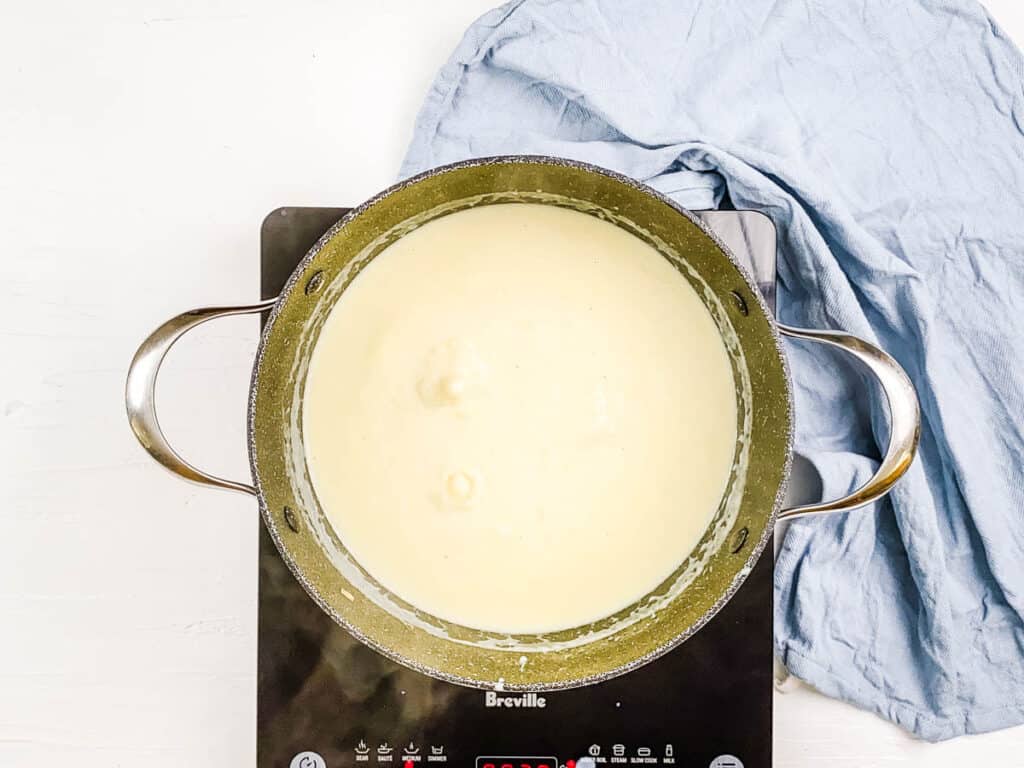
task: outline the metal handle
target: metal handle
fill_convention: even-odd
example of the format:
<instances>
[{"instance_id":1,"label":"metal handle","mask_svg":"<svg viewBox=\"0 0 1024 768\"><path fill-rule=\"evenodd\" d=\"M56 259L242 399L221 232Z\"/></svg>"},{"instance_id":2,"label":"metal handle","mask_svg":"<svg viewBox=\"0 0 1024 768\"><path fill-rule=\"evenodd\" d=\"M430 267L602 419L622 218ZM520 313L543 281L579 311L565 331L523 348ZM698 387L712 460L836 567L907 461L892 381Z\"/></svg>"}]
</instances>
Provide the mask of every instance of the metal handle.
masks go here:
<instances>
[{"instance_id":1,"label":"metal handle","mask_svg":"<svg viewBox=\"0 0 1024 768\"><path fill-rule=\"evenodd\" d=\"M875 474L862 486L842 498L783 509L778 516L779 521L812 514L849 511L868 504L884 496L908 469L915 455L919 439L921 422L919 404L914 387L903 368L887 353L866 341L841 332L795 328L779 324L780 332L790 337L829 344L850 354L866 366L879 382L887 399L890 415L890 435L888 448Z\"/></svg>"},{"instance_id":2,"label":"metal handle","mask_svg":"<svg viewBox=\"0 0 1024 768\"><path fill-rule=\"evenodd\" d=\"M216 318L263 312L270 309L276 302L275 298L248 305L229 307L217 307L191 310L175 317L162 324L140 345L129 367L126 385L126 407L131 428L142 446L163 466L185 479L204 485L256 495L256 489L249 484L220 478L202 471L185 461L171 446L160 428L155 407L155 386L161 365L168 351L180 337L197 326Z\"/></svg>"}]
</instances>

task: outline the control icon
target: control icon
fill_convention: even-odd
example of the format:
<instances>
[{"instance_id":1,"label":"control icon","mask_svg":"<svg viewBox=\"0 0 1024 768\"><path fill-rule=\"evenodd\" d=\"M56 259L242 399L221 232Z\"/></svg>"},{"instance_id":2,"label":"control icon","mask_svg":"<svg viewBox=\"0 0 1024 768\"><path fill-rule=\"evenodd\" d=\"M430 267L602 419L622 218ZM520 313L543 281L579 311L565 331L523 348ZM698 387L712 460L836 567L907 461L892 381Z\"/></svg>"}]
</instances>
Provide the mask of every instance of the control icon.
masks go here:
<instances>
[{"instance_id":1,"label":"control icon","mask_svg":"<svg viewBox=\"0 0 1024 768\"><path fill-rule=\"evenodd\" d=\"M377 751L378 755L389 755L393 752L393 748L388 745L387 742L384 742L377 747Z\"/></svg>"},{"instance_id":2,"label":"control icon","mask_svg":"<svg viewBox=\"0 0 1024 768\"><path fill-rule=\"evenodd\" d=\"M596 744L592 744L588 749L588 755L597 757L596 756L600 755L601 750L600 746Z\"/></svg>"},{"instance_id":3,"label":"control icon","mask_svg":"<svg viewBox=\"0 0 1024 768\"><path fill-rule=\"evenodd\" d=\"M708 768L744 768L742 761L733 755L723 754L713 759Z\"/></svg>"},{"instance_id":4,"label":"control icon","mask_svg":"<svg viewBox=\"0 0 1024 768\"><path fill-rule=\"evenodd\" d=\"M648 747L639 747L637 750L637 756L642 757L651 757L651 749Z\"/></svg>"},{"instance_id":5,"label":"control icon","mask_svg":"<svg viewBox=\"0 0 1024 768\"><path fill-rule=\"evenodd\" d=\"M354 748L354 752L359 755L364 755L368 754L370 750L365 741L361 739L358 743L356 747Z\"/></svg>"},{"instance_id":6,"label":"control icon","mask_svg":"<svg viewBox=\"0 0 1024 768\"><path fill-rule=\"evenodd\" d=\"M614 744L612 750L613 748L613 755L619 757L624 756L625 752L625 746L621 744Z\"/></svg>"},{"instance_id":7,"label":"control icon","mask_svg":"<svg viewBox=\"0 0 1024 768\"><path fill-rule=\"evenodd\" d=\"M672 744L666 744L664 752L665 757L674 757L674 748Z\"/></svg>"},{"instance_id":8,"label":"control icon","mask_svg":"<svg viewBox=\"0 0 1024 768\"><path fill-rule=\"evenodd\" d=\"M419 749L411 740L408 745L404 749L404 754L414 755L419 753Z\"/></svg>"},{"instance_id":9,"label":"control icon","mask_svg":"<svg viewBox=\"0 0 1024 768\"><path fill-rule=\"evenodd\" d=\"M437 756L444 755L444 749L443 745L441 746L431 746L431 754Z\"/></svg>"},{"instance_id":10,"label":"control icon","mask_svg":"<svg viewBox=\"0 0 1024 768\"><path fill-rule=\"evenodd\" d=\"M289 768L327 768L326 763L321 755L311 751L304 751L294 756L289 765Z\"/></svg>"}]
</instances>

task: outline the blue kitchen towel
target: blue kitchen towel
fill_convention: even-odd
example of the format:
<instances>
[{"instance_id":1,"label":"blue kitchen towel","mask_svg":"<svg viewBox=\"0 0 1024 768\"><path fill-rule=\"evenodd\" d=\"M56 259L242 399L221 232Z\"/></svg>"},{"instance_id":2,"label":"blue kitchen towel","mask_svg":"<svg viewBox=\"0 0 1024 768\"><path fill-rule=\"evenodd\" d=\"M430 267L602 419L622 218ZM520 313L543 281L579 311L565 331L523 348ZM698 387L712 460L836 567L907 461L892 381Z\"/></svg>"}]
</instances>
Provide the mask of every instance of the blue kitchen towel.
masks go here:
<instances>
[{"instance_id":1,"label":"blue kitchen towel","mask_svg":"<svg viewBox=\"0 0 1024 768\"><path fill-rule=\"evenodd\" d=\"M903 482L875 509L799 521L787 533L776 565L775 649L791 671L823 691L879 713L931 741L1024 722L1024 101L1022 56L977 3L919 0L524 0L491 11L472 26L433 84L419 118L402 175L473 156L536 152L585 160L643 180L691 209L714 207L727 195L735 206L766 211L779 229L780 317L791 324L844 329L882 344L905 366L918 388L924 419L920 456ZM820 470L827 495L842 494L869 476L886 438L884 408L863 398L843 367L824 350L790 342L799 448Z\"/></svg>"}]
</instances>

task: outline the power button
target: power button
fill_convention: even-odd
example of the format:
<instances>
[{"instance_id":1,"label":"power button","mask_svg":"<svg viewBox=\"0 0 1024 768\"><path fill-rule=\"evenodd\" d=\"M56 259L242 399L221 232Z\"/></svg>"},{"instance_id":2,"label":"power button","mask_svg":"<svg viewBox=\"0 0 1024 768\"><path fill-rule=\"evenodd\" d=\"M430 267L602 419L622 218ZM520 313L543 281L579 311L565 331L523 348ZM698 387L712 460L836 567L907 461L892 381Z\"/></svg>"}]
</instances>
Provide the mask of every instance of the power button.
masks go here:
<instances>
[{"instance_id":1,"label":"power button","mask_svg":"<svg viewBox=\"0 0 1024 768\"><path fill-rule=\"evenodd\" d=\"M304 751L294 756L290 763L289 768L327 768L326 762L321 755L311 751Z\"/></svg>"}]
</instances>

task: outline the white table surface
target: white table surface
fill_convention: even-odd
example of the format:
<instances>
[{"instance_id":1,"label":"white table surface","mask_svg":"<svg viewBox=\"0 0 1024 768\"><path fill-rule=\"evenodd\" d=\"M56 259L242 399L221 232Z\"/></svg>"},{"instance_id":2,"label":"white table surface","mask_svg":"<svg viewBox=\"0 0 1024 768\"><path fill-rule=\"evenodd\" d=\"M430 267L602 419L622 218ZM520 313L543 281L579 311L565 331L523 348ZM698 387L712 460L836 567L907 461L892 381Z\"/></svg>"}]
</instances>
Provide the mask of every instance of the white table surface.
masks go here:
<instances>
[{"instance_id":1,"label":"white table surface","mask_svg":"<svg viewBox=\"0 0 1024 768\"><path fill-rule=\"evenodd\" d=\"M464 29L492 0L269 1L265 0L48 0L4 5L0 33L0 767L200 767L254 765L257 513L251 498L188 486L156 466L133 441L124 416L122 389L126 366L136 345L157 323L190 306L250 301L258 296L258 230L263 214L280 205L355 204L392 182L426 88ZM776 698L776 766L1024 765L1024 727L930 746L873 716L801 688ZM171 354L159 389L164 427L187 457L230 476L246 477L243 406L256 337L255 318L214 323L189 336ZM1024 16L1016 0L993 0L990 9L1013 38L1024 42Z\"/></svg>"}]
</instances>

